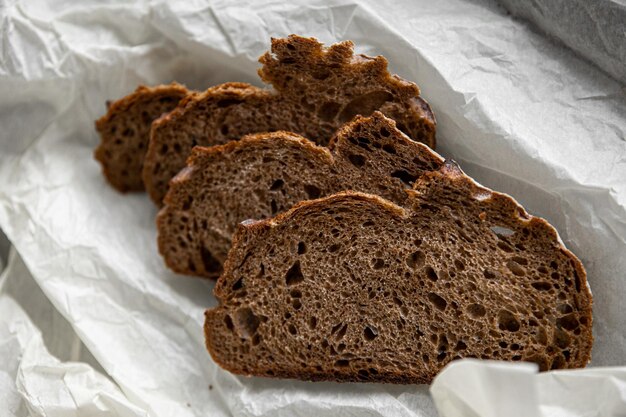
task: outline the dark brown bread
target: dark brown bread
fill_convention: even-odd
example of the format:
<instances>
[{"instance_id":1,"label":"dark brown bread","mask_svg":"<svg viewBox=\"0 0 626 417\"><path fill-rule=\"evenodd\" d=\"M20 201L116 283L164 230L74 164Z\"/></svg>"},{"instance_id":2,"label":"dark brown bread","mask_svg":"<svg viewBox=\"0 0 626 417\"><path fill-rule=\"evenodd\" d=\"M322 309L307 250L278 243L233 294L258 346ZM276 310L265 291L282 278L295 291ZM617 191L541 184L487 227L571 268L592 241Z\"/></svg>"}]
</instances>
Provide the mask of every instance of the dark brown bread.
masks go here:
<instances>
[{"instance_id":1,"label":"dark brown bread","mask_svg":"<svg viewBox=\"0 0 626 417\"><path fill-rule=\"evenodd\" d=\"M447 163L438 171L425 174L408 193L410 202L404 209L377 196L349 192L303 203L272 219L242 224L235 236L233 246L214 291L221 305L206 312L205 330L207 347L214 360L225 369L238 374L318 380L412 383L428 383L450 361L466 357L538 363L540 370L583 367L589 362L592 343L592 298L581 262L562 245L554 228L544 220L527 214L511 197L478 186L452 163Z\"/></svg>"},{"instance_id":2,"label":"dark brown bread","mask_svg":"<svg viewBox=\"0 0 626 417\"><path fill-rule=\"evenodd\" d=\"M261 78L274 86L274 91L260 89L243 83L230 83L211 88L182 102L175 111L154 123L142 178L152 199L160 206L168 187L168 181L183 168L193 146L212 146L239 139L246 134L283 130L300 134L321 145L326 145L337 128L358 114L370 115L375 109L396 120L400 129L413 139L435 147L435 119L428 105L420 96L418 86L388 73L386 58L379 56L374 58L353 55L353 43L348 41L339 43L326 48L315 39L292 35L285 39L272 39L271 53L267 53L259 59L263 66L259 71Z\"/></svg>"},{"instance_id":3,"label":"dark brown bread","mask_svg":"<svg viewBox=\"0 0 626 417\"><path fill-rule=\"evenodd\" d=\"M407 198L406 190L423 173L440 167L444 160L426 146L411 140L396 128L395 122L376 111L370 118L360 116L340 129L326 149L292 133L280 132L251 135L225 145L194 148L188 162L188 167L172 180L161 211L157 219L159 249L169 267L179 273L217 278L230 247L232 236L239 222L250 218L264 219L290 208L299 201L316 198L345 190L352 190L375 193L403 206Z\"/></svg>"},{"instance_id":4,"label":"dark brown bread","mask_svg":"<svg viewBox=\"0 0 626 417\"><path fill-rule=\"evenodd\" d=\"M112 103L107 103L107 113L95 122L96 129L101 137L101 143L95 152L94 157L101 163L104 175L113 187L121 192L134 191L142 191L144 187L141 175L143 167L144 156L148 147L150 128L153 120L172 110L178 105L179 101L189 93L185 87L176 83L161 85L153 87L140 86L132 93Z\"/></svg>"}]
</instances>

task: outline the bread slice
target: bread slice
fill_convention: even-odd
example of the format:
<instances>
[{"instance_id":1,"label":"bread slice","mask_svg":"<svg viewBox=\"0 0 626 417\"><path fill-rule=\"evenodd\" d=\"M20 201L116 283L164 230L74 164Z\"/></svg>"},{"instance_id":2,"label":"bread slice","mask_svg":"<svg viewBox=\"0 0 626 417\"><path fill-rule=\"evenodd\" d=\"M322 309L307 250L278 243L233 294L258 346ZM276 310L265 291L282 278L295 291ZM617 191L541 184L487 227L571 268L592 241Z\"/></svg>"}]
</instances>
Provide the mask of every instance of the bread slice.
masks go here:
<instances>
[{"instance_id":1,"label":"bread slice","mask_svg":"<svg viewBox=\"0 0 626 417\"><path fill-rule=\"evenodd\" d=\"M592 343L592 299L582 263L563 246L554 228L544 220L530 215L510 197L478 186L452 163L446 163L441 170L425 174L408 193L410 202L405 209L374 195L347 192L300 204L273 219L243 222L236 235L222 274L214 290L220 306L206 312L205 330L207 347L214 360L225 369L237 374L317 380L428 383L448 363L461 357L536 362L541 370L584 367L589 362Z\"/></svg>"},{"instance_id":2,"label":"bread slice","mask_svg":"<svg viewBox=\"0 0 626 417\"><path fill-rule=\"evenodd\" d=\"M134 191L142 191L144 187L141 175L144 157L148 146L150 129L152 122L163 114L171 111L178 105L179 101L189 93L185 87L176 83L166 85L160 85L153 87L140 86L132 93L112 103L107 102L107 113L95 122L96 129L101 137L101 142L94 154L95 158L101 163L104 175L113 187L121 192Z\"/></svg>"},{"instance_id":3,"label":"bread slice","mask_svg":"<svg viewBox=\"0 0 626 417\"><path fill-rule=\"evenodd\" d=\"M435 120L429 106L420 96L418 86L388 73L386 59L380 56L374 58L353 55L353 42L342 42L326 48L314 39L292 35L285 39L272 39L271 53L267 53L259 59L263 66L259 72L263 80L274 86L274 91L260 89L243 83L229 83L211 88L182 102L172 113L154 123L142 178L152 199L160 206L168 187L168 183L185 165L185 161L194 146L212 146L239 139L246 134L283 130L300 134L321 145L326 145L337 128L358 114L370 115L375 109L396 120L400 129L413 139L435 147Z\"/></svg>"},{"instance_id":4,"label":"bread slice","mask_svg":"<svg viewBox=\"0 0 626 417\"><path fill-rule=\"evenodd\" d=\"M408 199L405 189L426 171L437 169L444 160L426 146L411 140L396 128L395 122L376 111L370 118L360 116L340 129L327 148L319 146L293 133L281 132L251 135L222 146L194 148L188 162L188 167L172 180L164 205L157 218L159 249L169 267L179 273L217 278L230 247L232 236L239 222L250 218L261 219L270 217L291 207L299 201L328 195L344 190L355 190L378 194L402 205Z\"/></svg>"}]
</instances>

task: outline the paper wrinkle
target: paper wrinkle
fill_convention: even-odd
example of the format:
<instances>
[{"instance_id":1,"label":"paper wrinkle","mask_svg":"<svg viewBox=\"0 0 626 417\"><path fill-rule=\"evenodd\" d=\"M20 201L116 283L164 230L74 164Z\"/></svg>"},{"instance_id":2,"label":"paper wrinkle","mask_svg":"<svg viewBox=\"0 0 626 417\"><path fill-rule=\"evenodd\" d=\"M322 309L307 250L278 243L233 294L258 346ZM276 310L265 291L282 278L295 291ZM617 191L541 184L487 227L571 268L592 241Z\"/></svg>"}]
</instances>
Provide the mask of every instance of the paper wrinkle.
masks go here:
<instances>
[{"instance_id":1,"label":"paper wrinkle","mask_svg":"<svg viewBox=\"0 0 626 417\"><path fill-rule=\"evenodd\" d=\"M14 417L38 416L55 417L66 417L79 415L92 416L145 417L146 413L123 396L118 387L99 371L101 367L85 349L67 321L57 312L39 288L16 252L12 249L7 267L0 276L0 371L0 409ZM56 352L56 357L50 352Z\"/></svg>"},{"instance_id":2,"label":"paper wrinkle","mask_svg":"<svg viewBox=\"0 0 626 417\"><path fill-rule=\"evenodd\" d=\"M311 415L435 416L437 411L426 387L315 383L236 377L218 368L206 352L202 327L204 309L215 304L210 283L169 273L157 253L154 217L157 212L145 194L120 195L107 185L92 155L98 141L92 122L105 112L104 101L125 95L141 83L180 81L199 89L224 81L247 81L259 85L257 57L269 47L269 38L296 33L330 42L351 38L360 53L387 56L392 71L417 82L438 119L438 152L454 159L481 184L512 194L530 213L550 219L567 245L585 263L594 295L594 365L622 365L626 356L625 324L626 216L626 100L623 88L590 66L504 14L490 1L360 1L226 2L168 2L159 0L113 6L88 0L77 5L35 0L13 3L0 10L4 39L0 78L0 225L15 245L42 290L121 389L120 398L150 416ZM465 412L505 406L498 400L497 378L512 369L526 393L538 378L515 366L495 375L491 365L475 363L460 372L457 384L437 382L438 389ZM537 415L571 415L567 404L542 396L511 400L511 404L541 410ZM464 397L453 391L470 378L488 381L483 397ZM77 396L74 385L63 392L87 404L107 403L109 396ZM625 401L616 391L603 399L618 409ZM24 379L24 390L33 390L46 375ZM441 417L457 415L443 403L434 395ZM73 375L88 375L87 369L78 367ZM33 367L58 365L33 361ZM54 409L53 402L46 402L41 409ZM599 402L590 397L590 407Z\"/></svg>"},{"instance_id":3,"label":"paper wrinkle","mask_svg":"<svg viewBox=\"0 0 626 417\"><path fill-rule=\"evenodd\" d=\"M614 77L622 82L626 82L626 74L623 69L626 58L626 48L624 44L626 37L626 4L621 0L600 0L592 3L584 1L556 1L546 2L538 0L515 1L505 0L499 1L514 15L527 19L542 30L555 37L578 53L585 57Z\"/></svg>"},{"instance_id":4,"label":"paper wrinkle","mask_svg":"<svg viewBox=\"0 0 626 417\"><path fill-rule=\"evenodd\" d=\"M514 417L537 416L566 417L591 416L604 417L623 415L626 411L626 367L602 368L595 368L537 373L536 366L522 366L510 363L466 359L450 364L438 375L431 387L431 393L439 408L440 414L446 417L467 416L495 417L502 416ZM497 395L498 401L494 401L493 395Z\"/></svg>"}]
</instances>

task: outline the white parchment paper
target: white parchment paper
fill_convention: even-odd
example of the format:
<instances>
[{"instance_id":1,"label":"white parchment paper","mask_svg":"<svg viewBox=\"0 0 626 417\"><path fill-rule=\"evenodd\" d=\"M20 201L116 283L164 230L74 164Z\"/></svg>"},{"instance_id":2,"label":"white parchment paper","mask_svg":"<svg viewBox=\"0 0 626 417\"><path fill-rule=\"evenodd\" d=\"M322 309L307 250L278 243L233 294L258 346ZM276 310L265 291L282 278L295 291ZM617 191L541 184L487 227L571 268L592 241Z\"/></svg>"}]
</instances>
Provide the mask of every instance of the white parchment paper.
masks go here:
<instances>
[{"instance_id":1,"label":"white parchment paper","mask_svg":"<svg viewBox=\"0 0 626 417\"><path fill-rule=\"evenodd\" d=\"M82 416L115 416L144 417L147 413L127 399L113 382L99 371L100 366L82 344L70 325L56 310L42 292L17 253L12 249L6 268L0 276L0 415L10 417L44 416L49 417Z\"/></svg>"},{"instance_id":2,"label":"white parchment paper","mask_svg":"<svg viewBox=\"0 0 626 417\"><path fill-rule=\"evenodd\" d=\"M256 82L257 57L268 48L270 37L297 33L329 42L352 38L359 52L386 55L394 72L418 83L437 114L439 152L455 159L481 183L513 195L533 213L548 218L586 266L595 299L593 366L622 366L626 355L626 275L626 99L622 86L572 54L514 21L488 1L302 1L124 2L11 0L0 8L0 226L15 246L37 283L134 408L107 415L133 416L137 409L151 416L287 416L302 415L435 416L434 398L442 416L476 415L478 397L443 379L430 397L428 386L314 383L235 377L219 369L205 352L201 327L204 309L215 304L211 283L172 274L164 266L156 251L154 217L157 211L144 194L121 196L107 185L91 155L98 141L92 122L105 111L104 102L132 91L140 83L179 81L199 90L218 82L238 80ZM538 415L576 416L577 410L536 393L538 389L580 391L577 383L540 385L514 375L528 371L523 365L504 365L510 374L482 387L483 407L503 407L498 388L507 387L526 394L506 399L540 410ZM461 362L446 369L469 381L478 381L477 372L492 381L490 362L464 367ZM623 387L609 397L618 404L625 402ZM623 369L609 368L602 371L618 378ZM98 415L66 411L58 416ZM598 393L604 386L593 383L587 390ZM582 381L575 373L567 373L568 381Z\"/></svg>"}]
</instances>

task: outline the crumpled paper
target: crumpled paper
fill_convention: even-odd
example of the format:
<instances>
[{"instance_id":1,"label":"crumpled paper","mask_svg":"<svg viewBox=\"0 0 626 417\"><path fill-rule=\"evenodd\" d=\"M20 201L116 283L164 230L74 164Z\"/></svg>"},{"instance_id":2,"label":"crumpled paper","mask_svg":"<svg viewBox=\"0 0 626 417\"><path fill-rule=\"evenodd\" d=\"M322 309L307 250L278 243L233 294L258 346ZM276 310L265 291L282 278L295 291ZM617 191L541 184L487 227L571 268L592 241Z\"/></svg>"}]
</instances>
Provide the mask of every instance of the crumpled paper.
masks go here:
<instances>
[{"instance_id":1,"label":"crumpled paper","mask_svg":"<svg viewBox=\"0 0 626 417\"><path fill-rule=\"evenodd\" d=\"M44 417L85 416L118 416L143 417L148 415L124 396L116 385L99 371L99 365L85 348L68 323L55 309L36 284L17 252L12 249L6 268L0 275L0 406L2 416L13 417L39 416Z\"/></svg>"},{"instance_id":2,"label":"crumpled paper","mask_svg":"<svg viewBox=\"0 0 626 417\"><path fill-rule=\"evenodd\" d=\"M310 1L168 2L164 0L129 3L87 1L76 3L31 0L11 2L0 9L3 42L0 53L0 226L14 244L37 283L131 404L151 416L282 416L305 415L435 416L435 400L442 416L473 415L477 396L465 396L457 384L435 382L450 393L431 397L427 386L311 383L232 376L215 365L204 348L202 329L203 311L215 303L210 282L175 275L166 269L156 250L155 209L145 194L120 195L107 185L92 155L98 141L92 122L105 111L104 102L132 91L140 83L152 84L177 80L199 90L223 81L255 81L256 58L269 47L269 38L297 33L329 42L351 38L361 53L386 55L393 71L419 84L424 97L431 103L438 119L438 152L459 161L464 170L485 185L514 195L530 212L547 218L558 228L565 243L584 261L595 297L593 366L623 366L626 355L626 306L622 301L626 294L626 151L625 128L626 100L622 86L566 50L507 17L489 1ZM484 384L484 402L497 410L502 404L498 389L504 385L529 393L524 378L502 378L500 385ZM543 415L576 415L569 405L550 402L542 395L509 399L520 404L535 401ZM462 369L456 378L472 381L479 368L488 376L489 362ZM464 399L456 415L446 405L452 394ZM524 371L523 365L507 365L513 374ZM590 385L587 392L599 393L602 386ZM618 375L623 369L607 368L608 375ZM610 397L623 404L622 391ZM463 361L450 365L446 372L463 366ZM92 414L68 411L58 416ZM116 415L133 416L126 408ZM576 392L579 388L573 383L566 390Z\"/></svg>"},{"instance_id":3,"label":"crumpled paper","mask_svg":"<svg viewBox=\"0 0 626 417\"><path fill-rule=\"evenodd\" d=\"M556 38L575 51L589 60L621 82L626 84L626 73L625 69L626 55L626 4L621 0L600 0L589 2L582 0L554 0L550 1L536 0L499 0L513 15L527 19L537 26L543 31Z\"/></svg>"}]
</instances>

